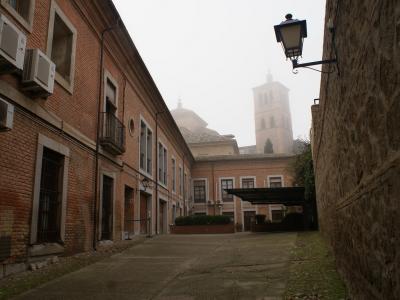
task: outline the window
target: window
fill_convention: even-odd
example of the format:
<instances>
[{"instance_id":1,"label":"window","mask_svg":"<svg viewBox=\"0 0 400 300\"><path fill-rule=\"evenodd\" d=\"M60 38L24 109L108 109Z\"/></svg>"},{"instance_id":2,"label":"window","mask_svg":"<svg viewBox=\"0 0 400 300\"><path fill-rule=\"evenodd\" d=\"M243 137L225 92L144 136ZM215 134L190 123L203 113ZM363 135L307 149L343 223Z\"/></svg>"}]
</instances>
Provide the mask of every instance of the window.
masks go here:
<instances>
[{"instance_id":1,"label":"window","mask_svg":"<svg viewBox=\"0 0 400 300\"><path fill-rule=\"evenodd\" d=\"M224 190L227 189L232 189L233 187L233 179L221 179L221 190L222 200L225 202L232 202L233 200L233 195L229 194Z\"/></svg>"},{"instance_id":2,"label":"window","mask_svg":"<svg viewBox=\"0 0 400 300\"><path fill-rule=\"evenodd\" d=\"M74 27L54 1L52 1L51 13L50 18L47 50L47 54L56 65L56 80L65 88L72 93L73 87L74 67L75 59L76 30Z\"/></svg>"},{"instance_id":3,"label":"window","mask_svg":"<svg viewBox=\"0 0 400 300\"><path fill-rule=\"evenodd\" d=\"M3 5L9 12L11 14L24 26L30 31L32 30L33 13L35 4L35 0L0 0Z\"/></svg>"},{"instance_id":4,"label":"window","mask_svg":"<svg viewBox=\"0 0 400 300\"><path fill-rule=\"evenodd\" d=\"M270 128L275 128L276 126L275 119L272 115L270 118Z\"/></svg>"},{"instance_id":5,"label":"window","mask_svg":"<svg viewBox=\"0 0 400 300\"><path fill-rule=\"evenodd\" d=\"M158 149L158 178L161 183L165 185L167 185L167 151L165 147L159 142Z\"/></svg>"},{"instance_id":6,"label":"window","mask_svg":"<svg viewBox=\"0 0 400 300\"><path fill-rule=\"evenodd\" d=\"M144 121L142 119L141 123L140 142L140 169L146 172L151 175L152 173L152 132L148 127Z\"/></svg>"},{"instance_id":7,"label":"window","mask_svg":"<svg viewBox=\"0 0 400 300\"><path fill-rule=\"evenodd\" d=\"M60 242L61 206L62 201L61 197L62 187L62 175L64 156L45 147L43 151L40 187L39 210L38 214L37 237L37 241L40 243L53 242Z\"/></svg>"},{"instance_id":8,"label":"window","mask_svg":"<svg viewBox=\"0 0 400 300\"><path fill-rule=\"evenodd\" d=\"M268 97L266 93L264 95L264 104L267 105L268 103Z\"/></svg>"},{"instance_id":9,"label":"window","mask_svg":"<svg viewBox=\"0 0 400 300\"><path fill-rule=\"evenodd\" d=\"M105 112L111 114L115 115L117 110L117 89L116 85L112 79L107 75L106 74L105 87Z\"/></svg>"},{"instance_id":10,"label":"window","mask_svg":"<svg viewBox=\"0 0 400 300\"><path fill-rule=\"evenodd\" d=\"M242 181L242 188L254 188L255 184L254 186L254 178L243 178Z\"/></svg>"},{"instance_id":11,"label":"window","mask_svg":"<svg viewBox=\"0 0 400 300\"><path fill-rule=\"evenodd\" d=\"M65 146L39 133L38 138L38 147L36 153L36 163L34 184L33 191L33 199L31 225L30 244L33 245L37 243L56 243L60 242L62 244L65 239L65 230L66 208L68 180L70 149ZM51 249L43 249L46 251Z\"/></svg>"},{"instance_id":12,"label":"window","mask_svg":"<svg viewBox=\"0 0 400 300\"><path fill-rule=\"evenodd\" d=\"M171 160L172 170L172 191L175 192L176 192L176 161L173 157Z\"/></svg>"},{"instance_id":13,"label":"window","mask_svg":"<svg viewBox=\"0 0 400 300\"><path fill-rule=\"evenodd\" d=\"M262 117L260 125L260 129L265 129L266 128L265 121Z\"/></svg>"},{"instance_id":14,"label":"window","mask_svg":"<svg viewBox=\"0 0 400 300\"><path fill-rule=\"evenodd\" d=\"M187 188L188 184L187 175L185 172L184 177L184 182L183 180L184 184L184 194L186 198L188 197Z\"/></svg>"},{"instance_id":15,"label":"window","mask_svg":"<svg viewBox=\"0 0 400 300\"><path fill-rule=\"evenodd\" d=\"M179 166L179 191L182 196L183 194L183 173L182 168L183 167Z\"/></svg>"},{"instance_id":16,"label":"window","mask_svg":"<svg viewBox=\"0 0 400 300\"><path fill-rule=\"evenodd\" d=\"M274 188L278 187L282 187L283 186L282 181L282 176L272 176L274 177L269 177L269 187Z\"/></svg>"},{"instance_id":17,"label":"window","mask_svg":"<svg viewBox=\"0 0 400 300\"><path fill-rule=\"evenodd\" d=\"M193 183L193 190L194 202L197 203L205 203L206 201L206 180L194 180Z\"/></svg>"}]
</instances>

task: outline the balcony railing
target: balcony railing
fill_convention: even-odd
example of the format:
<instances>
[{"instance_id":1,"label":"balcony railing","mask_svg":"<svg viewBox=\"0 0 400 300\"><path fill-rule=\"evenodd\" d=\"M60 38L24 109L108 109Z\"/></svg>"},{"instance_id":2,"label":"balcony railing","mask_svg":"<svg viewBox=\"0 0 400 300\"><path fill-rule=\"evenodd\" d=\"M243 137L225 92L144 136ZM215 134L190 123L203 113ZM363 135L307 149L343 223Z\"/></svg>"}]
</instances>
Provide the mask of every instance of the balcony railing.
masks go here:
<instances>
[{"instance_id":1,"label":"balcony railing","mask_svg":"<svg viewBox=\"0 0 400 300\"><path fill-rule=\"evenodd\" d=\"M115 155L119 155L125 152L125 127L121 121L113 114L108 112L103 112L101 117L102 127L100 143L106 150Z\"/></svg>"}]
</instances>

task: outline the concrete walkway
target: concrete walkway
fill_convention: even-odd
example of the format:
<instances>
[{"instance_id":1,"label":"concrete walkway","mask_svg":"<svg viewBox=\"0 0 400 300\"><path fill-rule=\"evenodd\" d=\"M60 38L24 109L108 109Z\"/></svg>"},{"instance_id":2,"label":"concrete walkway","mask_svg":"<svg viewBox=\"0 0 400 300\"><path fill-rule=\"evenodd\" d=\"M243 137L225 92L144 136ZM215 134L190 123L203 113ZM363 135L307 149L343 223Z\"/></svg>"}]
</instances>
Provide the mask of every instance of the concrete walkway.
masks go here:
<instances>
[{"instance_id":1,"label":"concrete walkway","mask_svg":"<svg viewBox=\"0 0 400 300\"><path fill-rule=\"evenodd\" d=\"M256 234L246 233L223 235L169 235L156 237L116 255L75 272L59 278L20 296L16 299L42 300L57 299L169 299L173 300L194 299L281 299L286 285L287 271L290 250L294 245L297 233Z\"/></svg>"}]
</instances>

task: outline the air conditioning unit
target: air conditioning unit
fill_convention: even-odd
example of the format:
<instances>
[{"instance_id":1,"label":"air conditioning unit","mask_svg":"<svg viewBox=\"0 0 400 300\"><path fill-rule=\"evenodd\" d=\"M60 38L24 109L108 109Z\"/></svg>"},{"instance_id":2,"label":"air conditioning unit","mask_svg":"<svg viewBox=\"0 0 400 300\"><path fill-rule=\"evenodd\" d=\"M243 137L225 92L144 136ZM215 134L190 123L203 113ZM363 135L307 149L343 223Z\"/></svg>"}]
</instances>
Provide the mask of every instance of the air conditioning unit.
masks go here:
<instances>
[{"instance_id":1,"label":"air conditioning unit","mask_svg":"<svg viewBox=\"0 0 400 300\"><path fill-rule=\"evenodd\" d=\"M23 90L42 96L48 96L53 93L55 73L55 65L43 52L38 49L29 49L26 51L23 74L22 78Z\"/></svg>"},{"instance_id":2,"label":"air conditioning unit","mask_svg":"<svg viewBox=\"0 0 400 300\"><path fill-rule=\"evenodd\" d=\"M0 131L7 131L12 129L14 127L13 126L14 106L11 104L0 98Z\"/></svg>"},{"instance_id":3,"label":"air conditioning unit","mask_svg":"<svg viewBox=\"0 0 400 300\"><path fill-rule=\"evenodd\" d=\"M0 67L1 73L7 73L16 69L19 70L23 69L24 62L24 58L26 46L26 36L13 24L3 15L0 14Z\"/></svg>"}]
</instances>

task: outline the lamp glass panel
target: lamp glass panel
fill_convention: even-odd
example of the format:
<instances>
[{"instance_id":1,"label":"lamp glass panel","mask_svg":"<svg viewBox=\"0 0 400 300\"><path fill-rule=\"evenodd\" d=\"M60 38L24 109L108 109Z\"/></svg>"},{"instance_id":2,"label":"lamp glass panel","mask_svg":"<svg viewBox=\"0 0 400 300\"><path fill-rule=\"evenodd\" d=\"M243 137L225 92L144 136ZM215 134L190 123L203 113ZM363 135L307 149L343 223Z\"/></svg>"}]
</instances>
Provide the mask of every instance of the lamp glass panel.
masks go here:
<instances>
[{"instance_id":1,"label":"lamp glass panel","mask_svg":"<svg viewBox=\"0 0 400 300\"><path fill-rule=\"evenodd\" d=\"M299 23L298 25L296 25L281 27L280 32L281 30L281 36L285 49L285 50L292 49L297 49L301 47L301 27Z\"/></svg>"}]
</instances>

